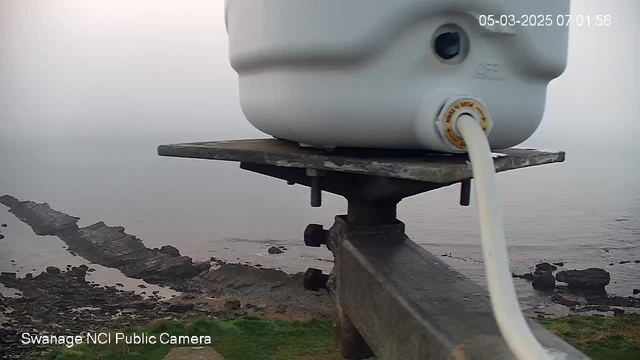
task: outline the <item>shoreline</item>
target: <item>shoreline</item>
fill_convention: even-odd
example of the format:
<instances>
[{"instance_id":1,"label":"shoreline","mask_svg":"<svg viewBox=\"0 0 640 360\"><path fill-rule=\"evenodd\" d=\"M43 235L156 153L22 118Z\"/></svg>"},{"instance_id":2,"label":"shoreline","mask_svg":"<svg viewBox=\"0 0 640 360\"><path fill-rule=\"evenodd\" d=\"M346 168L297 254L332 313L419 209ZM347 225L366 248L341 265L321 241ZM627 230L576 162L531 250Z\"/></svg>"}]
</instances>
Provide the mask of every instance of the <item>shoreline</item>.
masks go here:
<instances>
[{"instance_id":1,"label":"shoreline","mask_svg":"<svg viewBox=\"0 0 640 360\"><path fill-rule=\"evenodd\" d=\"M28 225L38 235L56 236L68 245L67 252L87 260L85 264L60 269L51 267L39 274L26 274L21 278L14 272L0 273L0 284L21 293L18 297L0 296L0 338L7 338L25 330L54 331L62 327L69 331L95 330L96 325L105 329L144 325L158 319L189 319L202 316L222 319L254 315L269 319L302 320L331 317L332 303L327 292L314 292L303 290L303 273L289 274L279 270L237 263L229 263L212 257L209 261L195 262L190 257L181 255L179 250L172 246L150 249L138 238L125 232L123 227L106 225L102 221L82 228L77 225L79 218L53 209L46 203L23 201L5 194L0 200L19 220ZM568 314L583 315L604 314L618 316L640 312L640 298L634 297L611 296L604 292L586 292L555 284L552 290L541 292L551 304L557 304L568 309ZM119 286L105 286L85 279L93 264L119 269L125 276L183 293L171 298L163 298L156 289L148 298ZM550 314L543 308L528 313L528 317L547 318L561 317L567 314ZM38 348L27 350L15 343L5 344L12 353L19 353L43 350ZM513 275L534 281L534 274ZM563 264L547 270L549 275Z\"/></svg>"}]
</instances>

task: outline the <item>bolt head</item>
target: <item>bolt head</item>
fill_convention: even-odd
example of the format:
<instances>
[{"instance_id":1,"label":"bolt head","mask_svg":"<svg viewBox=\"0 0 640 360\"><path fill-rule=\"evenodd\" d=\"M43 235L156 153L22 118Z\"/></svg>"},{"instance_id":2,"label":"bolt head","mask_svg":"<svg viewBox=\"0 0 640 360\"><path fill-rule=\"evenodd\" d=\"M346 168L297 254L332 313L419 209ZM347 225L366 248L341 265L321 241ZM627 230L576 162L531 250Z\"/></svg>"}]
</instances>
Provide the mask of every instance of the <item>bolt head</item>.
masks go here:
<instances>
[{"instance_id":1,"label":"bolt head","mask_svg":"<svg viewBox=\"0 0 640 360\"><path fill-rule=\"evenodd\" d=\"M310 224L305 228L304 235L304 239L305 245L312 247L319 247L327 243L327 239L328 231L323 229L322 225L316 224Z\"/></svg>"},{"instance_id":2,"label":"bolt head","mask_svg":"<svg viewBox=\"0 0 640 360\"><path fill-rule=\"evenodd\" d=\"M309 268L305 273L304 278L304 287L306 290L317 291L322 288L326 288L326 284L324 283L326 276L323 275L321 270L313 268Z\"/></svg>"}]
</instances>

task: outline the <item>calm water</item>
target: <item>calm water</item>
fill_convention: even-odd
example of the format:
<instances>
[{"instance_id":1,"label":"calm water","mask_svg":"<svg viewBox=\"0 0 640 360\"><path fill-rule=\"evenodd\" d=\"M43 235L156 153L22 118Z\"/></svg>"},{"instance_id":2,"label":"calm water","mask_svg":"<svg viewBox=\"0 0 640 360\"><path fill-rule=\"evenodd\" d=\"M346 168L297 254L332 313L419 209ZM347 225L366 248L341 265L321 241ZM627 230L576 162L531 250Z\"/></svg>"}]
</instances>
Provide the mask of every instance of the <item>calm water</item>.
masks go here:
<instances>
[{"instance_id":1,"label":"calm water","mask_svg":"<svg viewBox=\"0 0 640 360\"><path fill-rule=\"evenodd\" d=\"M212 256L234 261L238 259L291 271L303 271L309 266L331 269L331 256L327 250L305 248L300 235L308 223L315 222L330 226L334 215L344 213L347 205L342 198L326 194L322 209L309 208L307 189L300 186L286 186L284 182L240 170L236 164L211 161L161 158L155 154L156 145L172 140L163 139L113 139L98 140L41 140L3 141L0 147L0 193L49 204L54 208L81 218L81 226L103 220L108 225L121 225L144 241L149 248L173 243L184 254L202 261ZM603 267L612 273L612 284L606 289L620 295L630 295L633 288L640 288L640 264L617 264L622 260L640 259L640 165L636 152L610 154L584 146L565 147L567 162L499 174L499 183L505 215L505 225L514 272L526 272L538 261L565 262L567 268ZM404 200L399 206L399 218L405 222L411 238L435 254L453 254L443 259L483 285L484 279L476 207L463 208L458 205L458 188L454 186ZM0 230L8 237L0 241L0 272L19 268L22 273L51 264L75 264L82 261L69 255L56 237L39 237L2 210L0 222L9 223L9 228ZM516 280L518 292L525 303L534 304L537 296L526 281ZM266 249L273 244L283 244L290 249L282 255L266 255ZM101 268L103 280L113 282L121 277L118 272Z\"/></svg>"}]
</instances>

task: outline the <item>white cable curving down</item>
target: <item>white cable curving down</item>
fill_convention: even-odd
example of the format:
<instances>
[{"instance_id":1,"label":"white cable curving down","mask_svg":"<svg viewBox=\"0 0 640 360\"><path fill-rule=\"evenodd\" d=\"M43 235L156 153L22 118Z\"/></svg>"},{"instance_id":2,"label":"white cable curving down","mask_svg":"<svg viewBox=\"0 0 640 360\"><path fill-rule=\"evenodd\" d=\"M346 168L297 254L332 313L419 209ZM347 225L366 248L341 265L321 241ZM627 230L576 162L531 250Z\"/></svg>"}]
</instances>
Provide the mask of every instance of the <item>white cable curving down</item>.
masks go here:
<instances>
[{"instance_id":1,"label":"white cable curving down","mask_svg":"<svg viewBox=\"0 0 640 360\"><path fill-rule=\"evenodd\" d=\"M509 261L503 227L501 205L498 197L493 159L487 138L481 127L472 116L464 114L457 118L455 126L465 142L471 162L479 209L482 246L483 250L485 268L494 315L502 334L511 350L519 360L550 360L550 357L542 346L533 335L522 313L518 302L509 267Z\"/></svg>"}]
</instances>

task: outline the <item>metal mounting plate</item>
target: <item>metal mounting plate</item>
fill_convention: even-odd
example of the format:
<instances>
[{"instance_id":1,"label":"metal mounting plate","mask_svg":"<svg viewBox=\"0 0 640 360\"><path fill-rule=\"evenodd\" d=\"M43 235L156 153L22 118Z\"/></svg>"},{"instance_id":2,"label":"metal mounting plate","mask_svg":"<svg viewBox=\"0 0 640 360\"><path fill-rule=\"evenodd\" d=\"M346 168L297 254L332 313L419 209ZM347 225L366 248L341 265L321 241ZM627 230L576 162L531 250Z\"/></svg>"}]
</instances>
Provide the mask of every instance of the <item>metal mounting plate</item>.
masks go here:
<instances>
[{"instance_id":1,"label":"metal mounting plate","mask_svg":"<svg viewBox=\"0 0 640 360\"><path fill-rule=\"evenodd\" d=\"M332 151L299 147L297 143L283 140L271 139L249 139L224 141L202 142L162 145L158 146L158 154L162 156L230 161L268 165L292 168L308 168L420 181L436 183L455 183L472 177L471 167L466 154L461 155L445 154L416 150L374 149L336 149ZM565 153L561 151L547 151L519 148L494 151L495 164L497 172L564 161Z\"/></svg>"}]
</instances>

